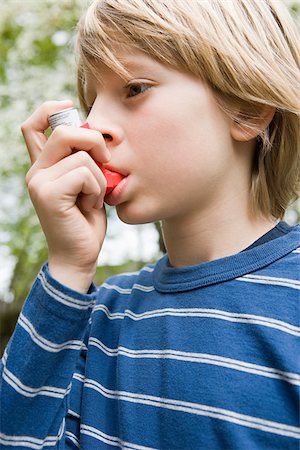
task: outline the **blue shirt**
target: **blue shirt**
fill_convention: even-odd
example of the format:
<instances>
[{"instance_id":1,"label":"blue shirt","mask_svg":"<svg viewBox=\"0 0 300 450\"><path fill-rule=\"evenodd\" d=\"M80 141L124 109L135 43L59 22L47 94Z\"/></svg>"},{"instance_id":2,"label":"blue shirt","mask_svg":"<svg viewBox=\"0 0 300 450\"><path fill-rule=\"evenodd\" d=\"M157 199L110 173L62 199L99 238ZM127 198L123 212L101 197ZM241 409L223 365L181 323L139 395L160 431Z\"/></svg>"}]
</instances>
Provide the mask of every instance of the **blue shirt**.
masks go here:
<instances>
[{"instance_id":1,"label":"blue shirt","mask_svg":"<svg viewBox=\"0 0 300 450\"><path fill-rule=\"evenodd\" d=\"M299 419L299 335L299 292L300 225L279 237L232 256L184 268L171 267L167 256L135 273L119 275L109 279L99 288L92 286L88 294L81 294L62 285L50 276L46 264L41 270L23 307L17 326L2 360L0 442L3 449L45 448L90 450L119 448L132 449L152 448L170 450L206 449L227 450L298 449L300 436Z\"/></svg>"}]
</instances>

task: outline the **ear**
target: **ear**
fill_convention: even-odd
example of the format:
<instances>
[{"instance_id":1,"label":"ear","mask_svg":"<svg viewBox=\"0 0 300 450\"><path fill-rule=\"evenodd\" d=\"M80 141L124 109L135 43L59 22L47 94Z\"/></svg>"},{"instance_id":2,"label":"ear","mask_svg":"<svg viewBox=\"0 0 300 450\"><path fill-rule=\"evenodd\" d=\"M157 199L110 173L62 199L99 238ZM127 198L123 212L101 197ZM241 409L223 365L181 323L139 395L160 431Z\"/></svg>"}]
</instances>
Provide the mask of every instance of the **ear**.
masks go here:
<instances>
[{"instance_id":1,"label":"ear","mask_svg":"<svg viewBox=\"0 0 300 450\"><path fill-rule=\"evenodd\" d=\"M275 113L275 108L270 106L265 106L253 107L251 112L250 108L247 108L247 111L240 111L239 115L237 120L232 120L231 127L231 135L234 140L239 141L248 141L255 138L269 125L273 118Z\"/></svg>"}]
</instances>

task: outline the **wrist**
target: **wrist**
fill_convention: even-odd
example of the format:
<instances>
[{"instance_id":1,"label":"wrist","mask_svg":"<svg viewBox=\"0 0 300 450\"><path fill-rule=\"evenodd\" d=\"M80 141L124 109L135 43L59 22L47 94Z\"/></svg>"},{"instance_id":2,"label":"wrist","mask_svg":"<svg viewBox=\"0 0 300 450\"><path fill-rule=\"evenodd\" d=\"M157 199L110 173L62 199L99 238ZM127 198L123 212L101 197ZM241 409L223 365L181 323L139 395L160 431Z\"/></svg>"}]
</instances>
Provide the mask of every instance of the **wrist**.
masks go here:
<instances>
[{"instance_id":1,"label":"wrist","mask_svg":"<svg viewBox=\"0 0 300 450\"><path fill-rule=\"evenodd\" d=\"M53 260L49 257L48 265L48 269L51 276L57 281L63 285L71 289L81 293L87 293L93 281L94 276L96 271L96 263L90 267L80 267Z\"/></svg>"}]
</instances>

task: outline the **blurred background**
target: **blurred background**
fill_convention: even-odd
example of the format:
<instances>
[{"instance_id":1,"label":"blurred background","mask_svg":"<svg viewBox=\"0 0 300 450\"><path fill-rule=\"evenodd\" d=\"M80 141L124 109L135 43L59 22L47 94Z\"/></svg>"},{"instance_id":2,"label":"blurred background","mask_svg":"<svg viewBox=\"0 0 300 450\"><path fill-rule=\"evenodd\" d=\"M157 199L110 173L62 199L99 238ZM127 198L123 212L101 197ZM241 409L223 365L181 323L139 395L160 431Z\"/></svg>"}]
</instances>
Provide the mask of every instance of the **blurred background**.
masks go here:
<instances>
[{"instance_id":1,"label":"blurred background","mask_svg":"<svg viewBox=\"0 0 300 450\"><path fill-rule=\"evenodd\" d=\"M77 107L75 69L73 50L75 27L78 19L90 1L86 0L6 0L0 4L0 355L13 331L20 310L34 279L47 257L47 246L38 221L27 194L24 179L29 166L29 159L21 136L20 125L42 102L51 99L72 99ZM136 226L126 225L119 221L113 209L108 208L108 234L99 264L95 280L98 285L109 276L120 272L137 270L146 262L152 262L161 256L164 250L159 232L159 224ZM288 211L285 218L291 225L300 221L300 204L299 199ZM285 0L296 20L300 23L300 0Z\"/></svg>"}]
</instances>

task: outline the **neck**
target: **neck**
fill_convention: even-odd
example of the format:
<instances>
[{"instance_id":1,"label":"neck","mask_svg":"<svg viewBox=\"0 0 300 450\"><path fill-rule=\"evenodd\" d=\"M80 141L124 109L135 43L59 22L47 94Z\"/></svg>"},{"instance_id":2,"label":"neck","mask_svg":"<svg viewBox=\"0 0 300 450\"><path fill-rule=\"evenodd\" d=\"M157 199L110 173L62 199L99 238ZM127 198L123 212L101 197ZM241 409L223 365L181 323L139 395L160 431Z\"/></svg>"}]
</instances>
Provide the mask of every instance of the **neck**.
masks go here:
<instances>
[{"instance_id":1,"label":"neck","mask_svg":"<svg viewBox=\"0 0 300 450\"><path fill-rule=\"evenodd\" d=\"M242 202L227 201L218 206L213 208L209 208L204 212L192 214L183 218L168 220L162 222L162 227L164 239L171 265L175 267L181 267L193 265L214 260L235 254L245 249L256 240L275 226L275 222L258 215L254 217L250 214L249 209L241 207L246 204Z\"/></svg>"}]
</instances>

